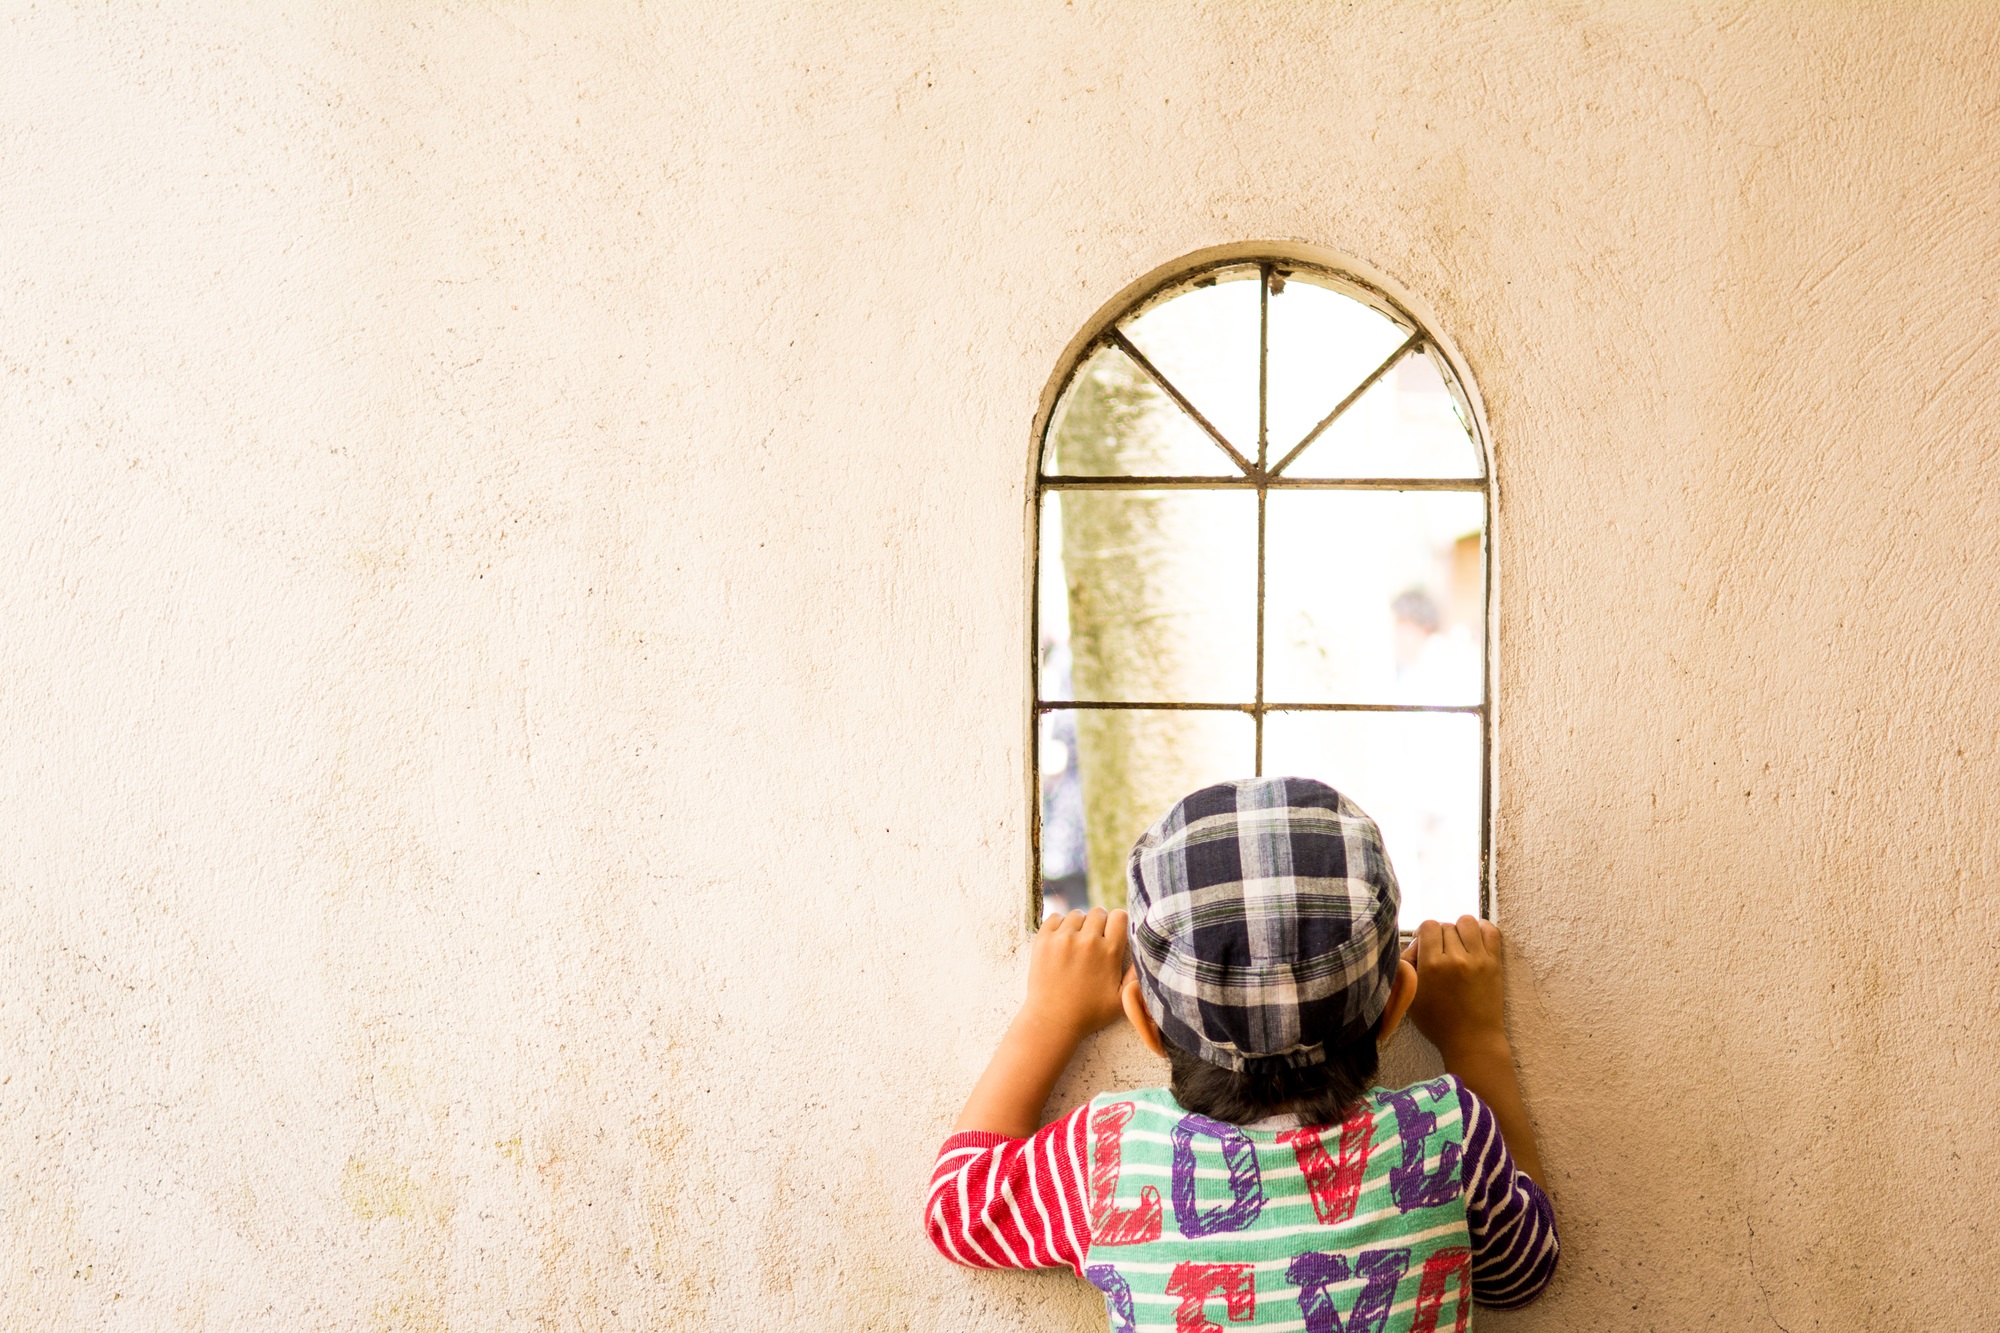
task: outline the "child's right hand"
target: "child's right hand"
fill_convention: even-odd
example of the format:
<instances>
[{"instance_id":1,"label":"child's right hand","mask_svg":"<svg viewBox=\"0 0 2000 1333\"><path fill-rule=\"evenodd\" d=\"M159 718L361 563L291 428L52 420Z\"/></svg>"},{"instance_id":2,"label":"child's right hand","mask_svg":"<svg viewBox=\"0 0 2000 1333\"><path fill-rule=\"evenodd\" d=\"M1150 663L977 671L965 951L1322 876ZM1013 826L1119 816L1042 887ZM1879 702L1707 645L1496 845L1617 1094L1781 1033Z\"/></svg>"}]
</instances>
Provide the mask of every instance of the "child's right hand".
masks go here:
<instances>
[{"instance_id":1,"label":"child's right hand","mask_svg":"<svg viewBox=\"0 0 2000 1333\"><path fill-rule=\"evenodd\" d=\"M1079 1039L1106 1027L1123 1015L1120 990L1126 969L1128 913L1094 908L1087 913L1080 910L1045 918L1032 946L1026 998L1021 1015Z\"/></svg>"},{"instance_id":2,"label":"child's right hand","mask_svg":"<svg viewBox=\"0 0 2000 1333\"><path fill-rule=\"evenodd\" d=\"M1423 921L1402 957L1418 970L1418 990L1409 1012L1413 1022L1449 1061L1461 1053L1506 1050L1501 934L1496 924L1468 915L1451 924Z\"/></svg>"},{"instance_id":3,"label":"child's right hand","mask_svg":"<svg viewBox=\"0 0 2000 1333\"><path fill-rule=\"evenodd\" d=\"M1045 918L1032 946L1026 999L965 1105L953 1132L980 1131L1024 1139L1036 1132L1040 1111L1057 1079L1083 1039L1108 1025L1123 1014L1120 990L1126 967L1127 913L1100 909Z\"/></svg>"}]
</instances>

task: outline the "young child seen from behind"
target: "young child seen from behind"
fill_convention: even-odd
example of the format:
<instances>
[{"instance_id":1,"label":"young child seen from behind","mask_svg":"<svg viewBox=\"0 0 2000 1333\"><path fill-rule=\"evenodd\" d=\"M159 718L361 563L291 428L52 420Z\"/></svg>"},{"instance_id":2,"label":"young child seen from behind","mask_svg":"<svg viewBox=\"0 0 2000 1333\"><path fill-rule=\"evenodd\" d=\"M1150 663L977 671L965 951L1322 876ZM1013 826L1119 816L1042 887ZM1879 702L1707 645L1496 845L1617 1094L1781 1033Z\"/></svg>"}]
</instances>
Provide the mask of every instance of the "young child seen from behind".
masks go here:
<instances>
[{"instance_id":1,"label":"young child seen from behind","mask_svg":"<svg viewBox=\"0 0 2000 1333\"><path fill-rule=\"evenodd\" d=\"M1425 921L1409 949L1398 953L1399 891L1375 823L1345 796L1309 778L1263 778L1216 784L1184 798L1140 838L1128 862L1128 912L1074 912L1045 920L1032 948L1027 996L939 1154L925 1214L930 1240L949 1260L978 1267L1069 1267L1103 1292L1113 1333L1219 1333L1223 1326L1301 1329L1306 1333L1418 1333L1467 1329L1472 1303L1509 1308L1530 1302L1549 1282L1559 1254L1554 1224L1503 1024L1500 932L1470 915L1451 925ZM1100 1094L1068 1116L1038 1129L1041 1106L1082 1039L1124 1015L1171 1069L1169 1087ZM1374 1085L1379 1049L1407 1014L1441 1051L1447 1075L1394 1091Z\"/></svg>"}]
</instances>

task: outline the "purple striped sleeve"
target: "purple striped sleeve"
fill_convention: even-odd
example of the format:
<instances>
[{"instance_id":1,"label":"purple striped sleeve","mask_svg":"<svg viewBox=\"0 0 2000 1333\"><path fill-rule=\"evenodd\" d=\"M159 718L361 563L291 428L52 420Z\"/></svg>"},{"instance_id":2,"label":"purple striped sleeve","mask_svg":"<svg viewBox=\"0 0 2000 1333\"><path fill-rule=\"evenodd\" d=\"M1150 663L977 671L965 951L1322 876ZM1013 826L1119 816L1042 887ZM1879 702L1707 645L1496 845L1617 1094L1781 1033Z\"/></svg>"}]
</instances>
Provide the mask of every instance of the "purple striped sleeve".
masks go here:
<instances>
[{"instance_id":1,"label":"purple striped sleeve","mask_svg":"<svg viewBox=\"0 0 2000 1333\"><path fill-rule=\"evenodd\" d=\"M1479 1304L1493 1308L1517 1308L1533 1301L1551 1281L1560 1252L1552 1208L1542 1190L1513 1164L1492 1111L1455 1077L1463 1119L1463 1180L1471 1247L1474 1297Z\"/></svg>"}]
</instances>

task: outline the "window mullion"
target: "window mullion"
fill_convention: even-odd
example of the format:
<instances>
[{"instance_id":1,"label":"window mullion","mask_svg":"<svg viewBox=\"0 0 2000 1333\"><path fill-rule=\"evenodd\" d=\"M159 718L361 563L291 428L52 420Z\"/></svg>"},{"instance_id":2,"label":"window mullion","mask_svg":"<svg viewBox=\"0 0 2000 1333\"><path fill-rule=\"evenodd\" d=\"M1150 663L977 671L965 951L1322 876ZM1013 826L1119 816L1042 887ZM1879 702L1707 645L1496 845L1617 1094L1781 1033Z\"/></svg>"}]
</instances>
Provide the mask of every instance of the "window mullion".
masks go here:
<instances>
[{"instance_id":1,"label":"window mullion","mask_svg":"<svg viewBox=\"0 0 2000 1333\"><path fill-rule=\"evenodd\" d=\"M1260 265L1257 465L1256 469L1258 514L1257 533L1257 559L1255 679L1256 706L1253 715L1255 739L1254 752L1254 775L1261 777L1263 773L1265 643L1265 588L1267 490L1268 412L1269 314L1271 279L1271 265Z\"/></svg>"},{"instance_id":2,"label":"window mullion","mask_svg":"<svg viewBox=\"0 0 2000 1333\"><path fill-rule=\"evenodd\" d=\"M1182 411L1186 413L1243 472L1250 473L1254 467L1194 405L1151 361L1122 331L1114 327L1107 335Z\"/></svg>"},{"instance_id":3,"label":"window mullion","mask_svg":"<svg viewBox=\"0 0 2000 1333\"><path fill-rule=\"evenodd\" d=\"M1327 430L1347 409L1378 382L1405 357L1421 346L1426 338L1420 328L1414 333L1344 398L1271 470L1272 474L1280 473Z\"/></svg>"},{"instance_id":4,"label":"window mullion","mask_svg":"<svg viewBox=\"0 0 2000 1333\"><path fill-rule=\"evenodd\" d=\"M1257 472L1261 475L1267 467L1268 431L1269 310L1271 290L1271 267L1267 264L1261 266L1259 327Z\"/></svg>"},{"instance_id":5,"label":"window mullion","mask_svg":"<svg viewBox=\"0 0 2000 1333\"><path fill-rule=\"evenodd\" d=\"M1257 547L1255 707L1253 713L1255 736L1254 776L1263 776L1263 742L1265 711L1265 599L1266 577L1266 518L1268 491L1261 483L1257 491Z\"/></svg>"}]
</instances>

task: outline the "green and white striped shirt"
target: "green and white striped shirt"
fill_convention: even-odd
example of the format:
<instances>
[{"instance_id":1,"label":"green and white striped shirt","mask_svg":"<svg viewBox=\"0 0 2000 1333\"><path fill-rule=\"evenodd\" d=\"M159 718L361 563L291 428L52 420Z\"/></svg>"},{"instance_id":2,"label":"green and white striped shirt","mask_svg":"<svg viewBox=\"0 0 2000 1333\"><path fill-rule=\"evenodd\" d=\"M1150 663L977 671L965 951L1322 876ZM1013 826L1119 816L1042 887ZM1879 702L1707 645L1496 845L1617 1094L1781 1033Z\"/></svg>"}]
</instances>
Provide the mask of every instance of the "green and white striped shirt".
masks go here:
<instances>
[{"instance_id":1,"label":"green and white striped shirt","mask_svg":"<svg viewBox=\"0 0 2000 1333\"><path fill-rule=\"evenodd\" d=\"M1317 1333L1423 1333L1468 1327L1472 1293L1471 1258L1461 1172L1464 1128L1456 1085L1442 1079L1399 1090L1373 1089L1343 1126L1312 1128L1237 1126L1186 1111L1162 1088L1100 1095L1090 1104L1088 1154L1089 1239L1084 1275L1104 1293L1114 1333L1220 1333L1224 1326Z\"/></svg>"}]
</instances>

